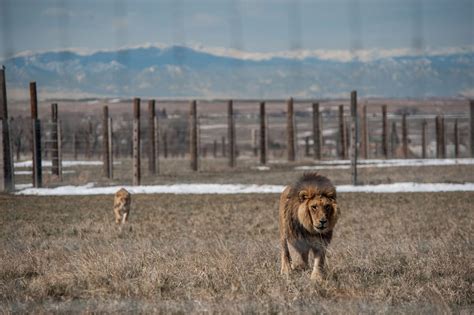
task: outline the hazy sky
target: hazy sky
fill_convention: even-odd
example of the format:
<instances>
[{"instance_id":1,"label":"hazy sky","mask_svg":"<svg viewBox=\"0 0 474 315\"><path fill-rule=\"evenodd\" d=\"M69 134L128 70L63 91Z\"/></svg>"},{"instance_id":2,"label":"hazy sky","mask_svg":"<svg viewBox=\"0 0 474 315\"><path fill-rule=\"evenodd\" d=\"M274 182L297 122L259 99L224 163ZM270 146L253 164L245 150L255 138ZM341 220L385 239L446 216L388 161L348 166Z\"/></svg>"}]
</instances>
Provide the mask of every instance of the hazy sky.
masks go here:
<instances>
[{"instance_id":1,"label":"hazy sky","mask_svg":"<svg viewBox=\"0 0 474 315\"><path fill-rule=\"evenodd\" d=\"M297 49L349 49L353 48L370 49L416 48L431 49L474 45L474 0L378 0L286 1L178 0L172 1L120 0L0 0L0 58L26 50L37 51L64 49L72 47L92 50L141 45L146 43L177 44L200 44L206 46L233 48L254 52L270 52Z\"/></svg>"}]
</instances>

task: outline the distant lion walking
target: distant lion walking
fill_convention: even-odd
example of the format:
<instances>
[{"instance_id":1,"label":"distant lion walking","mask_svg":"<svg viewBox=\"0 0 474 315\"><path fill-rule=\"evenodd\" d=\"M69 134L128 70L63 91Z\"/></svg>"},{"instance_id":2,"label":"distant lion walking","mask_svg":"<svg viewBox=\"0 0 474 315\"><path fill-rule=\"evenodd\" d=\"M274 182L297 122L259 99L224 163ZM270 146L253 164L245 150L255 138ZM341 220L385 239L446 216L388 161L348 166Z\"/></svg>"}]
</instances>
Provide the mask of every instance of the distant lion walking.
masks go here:
<instances>
[{"instance_id":1,"label":"distant lion walking","mask_svg":"<svg viewBox=\"0 0 474 315\"><path fill-rule=\"evenodd\" d=\"M128 219L130 210L131 202L131 195L126 189L122 188L116 192L114 200L114 209L113 207L115 218L115 223L118 224L124 224Z\"/></svg>"}]
</instances>

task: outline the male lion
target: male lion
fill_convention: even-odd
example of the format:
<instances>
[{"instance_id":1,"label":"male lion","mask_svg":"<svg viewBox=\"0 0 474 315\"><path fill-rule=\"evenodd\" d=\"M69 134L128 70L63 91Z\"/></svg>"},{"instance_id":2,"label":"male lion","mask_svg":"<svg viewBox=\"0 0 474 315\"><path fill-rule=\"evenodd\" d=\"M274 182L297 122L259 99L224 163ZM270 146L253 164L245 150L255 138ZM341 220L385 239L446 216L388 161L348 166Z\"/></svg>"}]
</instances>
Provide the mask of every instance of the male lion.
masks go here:
<instances>
[{"instance_id":1,"label":"male lion","mask_svg":"<svg viewBox=\"0 0 474 315\"><path fill-rule=\"evenodd\" d=\"M279 219L281 250L281 274L288 275L291 269L303 269L308 267L308 256L311 251L315 259L311 276L311 280L322 280L324 274L325 256L327 247L331 240L334 227L338 219L339 213L336 201L336 189L328 178L316 173L306 173L295 183L285 188L280 197L279 208Z\"/></svg>"},{"instance_id":2,"label":"male lion","mask_svg":"<svg viewBox=\"0 0 474 315\"><path fill-rule=\"evenodd\" d=\"M131 195L126 189L122 188L116 192L114 200L114 209L113 207L115 218L115 223L118 224L124 224L128 219L129 214L130 210L131 200Z\"/></svg>"}]
</instances>

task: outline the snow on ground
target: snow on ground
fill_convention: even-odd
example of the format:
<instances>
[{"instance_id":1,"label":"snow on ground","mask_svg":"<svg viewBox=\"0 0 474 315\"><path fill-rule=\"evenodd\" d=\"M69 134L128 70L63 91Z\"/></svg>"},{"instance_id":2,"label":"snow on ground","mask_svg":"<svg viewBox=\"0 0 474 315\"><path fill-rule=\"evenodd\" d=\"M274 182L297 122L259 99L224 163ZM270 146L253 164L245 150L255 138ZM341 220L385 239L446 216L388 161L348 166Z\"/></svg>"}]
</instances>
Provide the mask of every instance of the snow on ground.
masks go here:
<instances>
[{"instance_id":1,"label":"snow on ground","mask_svg":"<svg viewBox=\"0 0 474 315\"><path fill-rule=\"evenodd\" d=\"M385 167L396 167L427 166L441 166L464 165L474 165L474 158L465 158L461 159L389 159L385 160L381 159L359 160L358 163L358 168ZM330 169L349 169L351 166L351 160L330 160L328 161L319 161L315 162L315 165L295 167L295 170L307 170Z\"/></svg>"},{"instance_id":2,"label":"snow on ground","mask_svg":"<svg viewBox=\"0 0 474 315\"><path fill-rule=\"evenodd\" d=\"M15 171L14 174L17 175L32 175L32 171ZM72 174L77 172L74 170L63 170L62 173L65 174Z\"/></svg>"},{"instance_id":3,"label":"snow on ground","mask_svg":"<svg viewBox=\"0 0 474 315\"><path fill-rule=\"evenodd\" d=\"M83 161L79 160L73 161L66 160L61 162L63 167L82 166L98 166L103 164L103 162L101 161L93 161L95 160L87 161ZM14 165L15 168L19 168L32 167L32 160L27 160L29 161L15 162ZM50 160L43 160L42 163L42 167L52 167L52 161ZM113 163L114 165L122 163L119 161L116 161Z\"/></svg>"},{"instance_id":4,"label":"snow on ground","mask_svg":"<svg viewBox=\"0 0 474 315\"><path fill-rule=\"evenodd\" d=\"M124 187L133 194L236 194L259 193L281 193L284 188L282 185L256 185L234 184L183 184L165 185L143 186L124 186L95 187L92 182L83 186L65 186L53 188L20 188L18 184L15 188L22 189L15 194L22 195L94 195L113 194L122 187ZM411 192L432 192L455 191L474 191L474 183L455 184L441 183L422 183L403 182L388 184L355 186L351 185L342 185L335 188L340 192L388 193Z\"/></svg>"}]
</instances>

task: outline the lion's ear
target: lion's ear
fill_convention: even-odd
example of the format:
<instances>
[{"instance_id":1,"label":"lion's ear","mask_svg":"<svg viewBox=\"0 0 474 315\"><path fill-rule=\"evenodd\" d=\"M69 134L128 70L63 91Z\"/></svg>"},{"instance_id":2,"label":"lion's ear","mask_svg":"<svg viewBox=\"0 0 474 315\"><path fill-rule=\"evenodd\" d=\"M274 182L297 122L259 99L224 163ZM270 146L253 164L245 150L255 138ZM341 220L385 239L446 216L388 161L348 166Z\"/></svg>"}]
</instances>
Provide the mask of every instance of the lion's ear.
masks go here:
<instances>
[{"instance_id":1,"label":"lion's ear","mask_svg":"<svg viewBox=\"0 0 474 315\"><path fill-rule=\"evenodd\" d=\"M301 190L299 193L299 198L300 202L302 202L310 197L309 196L309 195L307 191L305 190Z\"/></svg>"}]
</instances>

